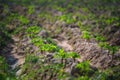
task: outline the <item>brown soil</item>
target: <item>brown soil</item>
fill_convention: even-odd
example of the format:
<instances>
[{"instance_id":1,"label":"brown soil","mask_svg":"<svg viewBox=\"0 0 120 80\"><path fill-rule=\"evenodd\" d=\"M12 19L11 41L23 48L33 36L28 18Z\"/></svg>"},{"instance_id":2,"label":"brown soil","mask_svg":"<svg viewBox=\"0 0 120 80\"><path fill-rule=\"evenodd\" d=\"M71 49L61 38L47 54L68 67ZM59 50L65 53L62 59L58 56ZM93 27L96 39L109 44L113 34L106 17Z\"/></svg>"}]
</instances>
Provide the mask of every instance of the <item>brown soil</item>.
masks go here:
<instances>
[{"instance_id":1,"label":"brown soil","mask_svg":"<svg viewBox=\"0 0 120 80\"><path fill-rule=\"evenodd\" d=\"M56 36L62 35L66 40L58 41L57 40L58 45L59 45L66 49L68 48L72 50L73 47L73 51L77 52L81 55L81 59L77 59L80 61L90 60L92 66L95 67L103 69L105 69L111 66L120 65L120 61L118 60L118 56L114 56L114 60L110 52L109 51L102 48L98 45L98 42L93 39L87 40L81 38L82 34L82 33L79 28L80 27L78 27L75 25L66 25L63 23L59 21L55 21L57 22L54 24L49 23L51 24L46 23L48 22L41 23L49 32L49 29L53 37ZM56 32L57 28L57 26L61 26L60 29L61 27L61 32L59 33ZM115 53L119 55L120 55L120 52Z\"/></svg>"}]
</instances>

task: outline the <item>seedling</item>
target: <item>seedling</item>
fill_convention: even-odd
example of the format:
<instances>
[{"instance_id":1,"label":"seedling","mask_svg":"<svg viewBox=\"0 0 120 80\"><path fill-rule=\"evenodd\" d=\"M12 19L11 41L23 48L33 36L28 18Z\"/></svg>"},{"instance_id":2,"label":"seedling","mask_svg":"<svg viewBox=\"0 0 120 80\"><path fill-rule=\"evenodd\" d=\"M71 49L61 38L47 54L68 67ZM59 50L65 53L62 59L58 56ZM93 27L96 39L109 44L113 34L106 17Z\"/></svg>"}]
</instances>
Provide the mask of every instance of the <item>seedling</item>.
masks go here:
<instances>
[{"instance_id":1,"label":"seedling","mask_svg":"<svg viewBox=\"0 0 120 80\"><path fill-rule=\"evenodd\" d=\"M58 45L49 37L47 38L45 38L48 44Z\"/></svg>"},{"instance_id":2,"label":"seedling","mask_svg":"<svg viewBox=\"0 0 120 80\"><path fill-rule=\"evenodd\" d=\"M22 24L28 24L30 22L26 17L22 16L20 16L19 19Z\"/></svg>"},{"instance_id":3,"label":"seedling","mask_svg":"<svg viewBox=\"0 0 120 80\"><path fill-rule=\"evenodd\" d=\"M70 55L68 56L74 59L74 63L76 58L80 58L80 55L78 53L74 52L71 52L67 55Z\"/></svg>"},{"instance_id":4,"label":"seedling","mask_svg":"<svg viewBox=\"0 0 120 80\"><path fill-rule=\"evenodd\" d=\"M34 38L32 39L32 43L36 44L35 45L35 46L39 47L43 45L44 45L44 41L39 37Z\"/></svg>"},{"instance_id":5,"label":"seedling","mask_svg":"<svg viewBox=\"0 0 120 80\"><path fill-rule=\"evenodd\" d=\"M45 44L43 45L39 48L43 51L52 52L56 51L56 47L57 48L55 45L49 44Z\"/></svg>"},{"instance_id":6,"label":"seedling","mask_svg":"<svg viewBox=\"0 0 120 80\"><path fill-rule=\"evenodd\" d=\"M39 60L39 56L33 55L27 55L26 59L25 60L26 63L35 63Z\"/></svg>"},{"instance_id":7,"label":"seedling","mask_svg":"<svg viewBox=\"0 0 120 80\"><path fill-rule=\"evenodd\" d=\"M103 36L97 35L95 39L98 41L103 41L101 42L106 41L105 37Z\"/></svg>"},{"instance_id":8,"label":"seedling","mask_svg":"<svg viewBox=\"0 0 120 80\"><path fill-rule=\"evenodd\" d=\"M119 49L119 47L117 46L109 46L111 45L106 42L100 42L99 45L104 48L110 50L110 51L112 54L116 53Z\"/></svg>"},{"instance_id":9,"label":"seedling","mask_svg":"<svg viewBox=\"0 0 120 80\"><path fill-rule=\"evenodd\" d=\"M27 31L29 33L38 34L40 31L42 29L38 27L40 26L32 26L28 28Z\"/></svg>"},{"instance_id":10,"label":"seedling","mask_svg":"<svg viewBox=\"0 0 120 80\"><path fill-rule=\"evenodd\" d=\"M29 14L33 14L35 11L35 7L33 6L29 6L28 8L28 12Z\"/></svg>"},{"instance_id":11,"label":"seedling","mask_svg":"<svg viewBox=\"0 0 120 80\"><path fill-rule=\"evenodd\" d=\"M91 34L89 34L91 33L87 31L83 31L83 36L81 36L85 39L89 39L88 40L92 38Z\"/></svg>"},{"instance_id":12,"label":"seedling","mask_svg":"<svg viewBox=\"0 0 120 80\"><path fill-rule=\"evenodd\" d=\"M86 62L82 62L76 65L76 68L80 69L80 74L84 75L85 76L86 75L87 76L89 71L91 71L91 70L90 66L89 61L84 61Z\"/></svg>"},{"instance_id":13,"label":"seedling","mask_svg":"<svg viewBox=\"0 0 120 80\"><path fill-rule=\"evenodd\" d=\"M65 21L67 24L71 24L75 22L76 20L77 19L73 18L71 14L67 15L62 15L60 18L61 21Z\"/></svg>"},{"instance_id":14,"label":"seedling","mask_svg":"<svg viewBox=\"0 0 120 80\"><path fill-rule=\"evenodd\" d=\"M74 80L93 80L91 79L87 76L80 76Z\"/></svg>"}]
</instances>

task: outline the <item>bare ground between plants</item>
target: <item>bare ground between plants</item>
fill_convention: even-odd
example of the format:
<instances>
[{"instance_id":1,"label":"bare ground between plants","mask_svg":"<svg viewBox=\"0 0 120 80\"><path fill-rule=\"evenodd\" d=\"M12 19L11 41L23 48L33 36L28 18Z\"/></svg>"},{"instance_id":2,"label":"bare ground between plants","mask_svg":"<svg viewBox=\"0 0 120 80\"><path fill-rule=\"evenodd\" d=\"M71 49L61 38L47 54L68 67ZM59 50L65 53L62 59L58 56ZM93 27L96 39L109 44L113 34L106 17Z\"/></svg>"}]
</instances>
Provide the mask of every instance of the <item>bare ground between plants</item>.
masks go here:
<instances>
[{"instance_id":1,"label":"bare ground between plants","mask_svg":"<svg viewBox=\"0 0 120 80\"><path fill-rule=\"evenodd\" d=\"M78 26L74 25L67 25L61 22L57 21L56 22L54 25L53 23L51 28L51 24L45 23L47 22L41 23L50 33L51 33L52 37L57 36L59 37L57 38L53 38L54 41L56 41L57 45L63 48L67 51L74 51L79 53L81 57L82 58L77 60L81 62L81 61L90 60L91 62L91 66L99 68L105 69L111 66L119 66L120 64L120 59L119 61L120 55L120 49L114 56L112 60L112 56L109 51L104 49L100 47L99 46L97 42L93 39L89 40L86 40L81 38L82 34ZM8 62L11 66L13 68L14 68L23 64L24 64L25 60L25 54L27 51L23 49L29 49L27 50L31 53L36 51L37 47L36 47L29 42L30 40L27 38L20 39L16 37L13 37L14 42L15 42L14 44L10 44L4 49L2 53L4 53L6 58ZM59 25L61 29L61 31L62 32L58 33L56 31ZM59 38L63 38L59 40L58 38Z\"/></svg>"},{"instance_id":2,"label":"bare ground between plants","mask_svg":"<svg viewBox=\"0 0 120 80\"><path fill-rule=\"evenodd\" d=\"M94 39L86 40L81 38L82 34L82 32L81 32L79 27L76 25L67 25L60 21L56 21L56 23L54 24L50 23L52 24L49 24L45 22L44 21L43 25L48 31L51 30L51 33L54 38L54 36L58 36L62 35L62 37L66 39L66 43L67 41L70 47L71 46L73 47L73 51L77 52L79 53L81 57L80 62L82 58L82 61L89 60L90 60L91 64L91 66L103 69L105 69L112 66L119 66L120 64L119 57L120 59L120 50L113 55L115 56L112 56L109 50L106 50L102 48L98 45L98 41L97 43ZM59 33L56 32L56 31L59 26L61 28L61 32Z\"/></svg>"}]
</instances>

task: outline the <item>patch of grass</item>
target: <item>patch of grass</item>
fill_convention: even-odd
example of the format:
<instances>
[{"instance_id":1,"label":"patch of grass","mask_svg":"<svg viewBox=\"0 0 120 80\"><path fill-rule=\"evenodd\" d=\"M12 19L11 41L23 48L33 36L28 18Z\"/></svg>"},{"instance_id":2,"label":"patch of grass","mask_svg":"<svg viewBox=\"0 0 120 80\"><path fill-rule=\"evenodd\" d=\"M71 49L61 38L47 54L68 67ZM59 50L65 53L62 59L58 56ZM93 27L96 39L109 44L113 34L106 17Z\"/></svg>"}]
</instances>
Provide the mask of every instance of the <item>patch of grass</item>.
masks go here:
<instances>
[{"instance_id":1,"label":"patch of grass","mask_svg":"<svg viewBox=\"0 0 120 80\"><path fill-rule=\"evenodd\" d=\"M112 54L116 53L119 49L119 47L117 46L111 46L106 42L100 42L99 45L104 48L109 50Z\"/></svg>"},{"instance_id":2,"label":"patch of grass","mask_svg":"<svg viewBox=\"0 0 120 80\"><path fill-rule=\"evenodd\" d=\"M37 63L38 59L39 61L39 56L34 55L30 54L32 55L27 55L27 56L25 60L26 63Z\"/></svg>"},{"instance_id":3,"label":"patch of grass","mask_svg":"<svg viewBox=\"0 0 120 80\"><path fill-rule=\"evenodd\" d=\"M75 79L76 80L93 80L91 79L87 76L81 76Z\"/></svg>"},{"instance_id":4,"label":"patch of grass","mask_svg":"<svg viewBox=\"0 0 120 80\"><path fill-rule=\"evenodd\" d=\"M76 65L76 68L79 68L80 74L84 76L88 76L90 71L91 71L90 64L90 62L88 61L84 61L86 62L82 62Z\"/></svg>"},{"instance_id":5,"label":"patch of grass","mask_svg":"<svg viewBox=\"0 0 120 80\"><path fill-rule=\"evenodd\" d=\"M87 61L77 64L77 66L76 66L77 68L82 68L83 70L90 70L90 64L89 64L89 61ZM83 69L86 68L86 69ZM85 67L85 66L87 66Z\"/></svg>"},{"instance_id":6,"label":"patch of grass","mask_svg":"<svg viewBox=\"0 0 120 80\"><path fill-rule=\"evenodd\" d=\"M94 38L98 41L99 41L103 42L106 41L106 38L103 36L98 35Z\"/></svg>"},{"instance_id":7,"label":"patch of grass","mask_svg":"<svg viewBox=\"0 0 120 80\"><path fill-rule=\"evenodd\" d=\"M30 26L32 27L28 27L26 31L28 36L30 37L34 37L38 35L37 34L41 31L41 28L38 26Z\"/></svg>"},{"instance_id":8,"label":"patch of grass","mask_svg":"<svg viewBox=\"0 0 120 80\"><path fill-rule=\"evenodd\" d=\"M23 27L21 26L20 26L16 28L13 32L14 35L21 33L23 31Z\"/></svg>"},{"instance_id":9,"label":"patch of grass","mask_svg":"<svg viewBox=\"0 0 120 80\"><path fill-rule=\"evenodd\" d=\"M30 22L29 19L28 19L24 16L20 16L19 19L22 24L28 24Z\"/></svg>"},{"instance_id":10,"label":"patch of grass","mask_svg":"<svg viewBox=\"0 0 120 80\"><path fill-rule=\"evenodd\" d=\"M56 9L62 12L63 12L67 9L65 8L64 8L56 6L58 8Z\"/></svg>"},{"instance_id":11,"label":"patch of grass","mask_svg":"<svg viewBox=\"0 0 120 80\"><path fill-rule=\"evenodd\" d=\"M83 33L82 38L87 39L88 39L88 40L92 38L92 34L91 36L90 32L86 31L83 31Z\"/></svg>"},{"instance_id":12,"label":"patch of grass","mask_svg":"<svg viewBox=\"0 0 120 80\"><path fill-rule=\"evenodd\" d=\"M106 78L108 78L108 74L106 72L102 71L100 71L96 72L96 73L92 79L97 80L110 80Z\"/></svg>"},{"instance_id":13,"label":"patch of grass","mask_svg":"<svg viewBox=\"0 0 120 80\"><path fill-rule=\"evenodd\" d=\"M46 11L45 11L41 13L37 16L40 17L40 18L45 20L48 21L54 21L54 18L52 14Z\"/></svg>"},{"instance_id":14,"label":"patch of grass","mask_svg":"<svg viewBox=\"0 0 120 80\"><path fill-rule=\"evenodd\" d=\"M72 14L68 14L60 16L60 21L64 21L68 24L71 24L76 22L76 20L77 19L73 18Z\"/></svg>"},{"instance_id":15,"label":"patch of grass","mask_svg":"<svg viewBox=\"0 0 120 80\"><path fill-rule=\"evenodd\" d=\"M53 52L57 51L57 47L55 45L51 44L43 44L40 48L40 50L48 52Z\"/></svg>"},{"instance_id":16,"label":"patch of grass","mask_svg":"<svg viewBox=\"0 0 120 80\"><path fill-rule=\"evenodd\" d=\"M57 45L57 43L56 43L51 39L53 38L47 37L49 38L45 38L47 42L47 43L55 45Z\"/></svg>"},{"instance_id":17,"label":"patch of grass","mask_svg":"<svg viewBox=\"0 0 120 80\"><path fill-rule=\"evenodd\" d=\"M11 37L11 33L10 35L9 30L6 26L6 24L0 22L0 48L2 48L6 46L10 41L12 41Z\"/></svg>"},{"instance_id":18,"label":"patch of grass","mask_svg":"<svg viewBox=\"0 0 120 80\"><path fill-rule=\"evenodd\" d=\"M33 14L35 11L35 7L33 6L29 6L28 9L28 14Z\"/></svg>"},{"instance_id":19,"label":"patch of grass","mask_svg":"<svg viewBox=\"0 0 120 80\"><path fill-rule=\"evenodd\" d=\"M5 59L6 58L4 58L0 56L0 80L18 80L14 77L16 76L11 72L9 71L9 67Z\"/></svg>"},{"instance_id":20,"label":"patch of grass","mask_svg":"<svg viewBox=\"0 0 120 80\"><path fill-rule=\"evenodd\" d=\"M65 59L69 57L67 52L64 51L64 49L60 49L59 51L55 56L56 58L60 58Z\"/></svg>"},{"instance_id":21,"label":"patch of grass","mask_svg":"<svg viewBox=\"0 0 120 80\"><path fill-rule=\"evenodd\" d=\"M44 40L39 37L36 37L32 39L32 44L33 42L35 46L39 47L43 45L44 45Z\"/></svg>"}]
</instances>

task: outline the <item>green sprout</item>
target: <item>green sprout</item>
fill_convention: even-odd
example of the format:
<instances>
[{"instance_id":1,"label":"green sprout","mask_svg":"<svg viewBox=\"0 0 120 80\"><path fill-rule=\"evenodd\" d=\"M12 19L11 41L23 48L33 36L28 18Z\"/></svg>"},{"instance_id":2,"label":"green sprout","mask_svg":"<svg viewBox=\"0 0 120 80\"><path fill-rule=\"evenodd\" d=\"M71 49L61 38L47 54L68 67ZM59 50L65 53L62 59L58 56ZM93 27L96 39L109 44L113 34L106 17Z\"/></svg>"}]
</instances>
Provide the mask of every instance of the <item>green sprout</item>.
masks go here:
<instances>
[{"instance_id":1,"label":"green sprout","mask_svg":"<svg viewBox=\"0 0 120 80\"><path fill-rule=\"evenodd\" d=\"M35 63L39 60L39 56L33 55L27 55L26 60L25 58L25 62L26 62L29 63L27 62Z\"/></svg>"},{"instance_id":2,"label":"green sprout","mask_svg":"<svg viewBox=\"0 0 120 80\"><path fill-rule=\"evenodd\" d=\"M41 30L42 29L38 26L30 26L32 27L28 27L26 33L27 31L28 36L33 37L37 35L35 34L38 34Z\"/></svg>"},{"instance_id":3,"label":"green sprout","mask_svg":"<svg viewBox=\"0 0 120 80\"><path fill-rule=\"evenodd\" d=\"M91 34L89 34L91 33L87 31L83 31L83 36L81 36L85 39L89 39L88 40L92 38Z\"/></svg>"},{"instance_id":4,"label":"green sprout","mask_svg":"<svg viewBox=\"0 0 120 80\"><path fill-rule=\"evenodd\" d=\"M63 50L65 49L60 49L59 51L55 56L55 57L60 58L61 58L61 62L63 65L64 61L63 63L64 59L66 64L66 58L70 57L69 56L68 53Z\"/></svg>"},{"instance_id":5,"label":"green sprout","mask_svg":"<svg viewBox=\"0 0 120 80\"><path fill-rule=\"evenodd\" d=\"M79 76L79 77L74 80L92 80L87 76Z\"/></svg>"},{"instance_id":6,"label":"green sprout","mask_svg":"<svg viewBox=\"0 0 120 80\"><path fill-rule=\"evenodd\" d=\"M119 49L119 47L117 46L109 46L111 45L106 42L100 42L99 45L104 48L110 50L110 51L112 54L116 53Z\"/></svg>"},{"instance_id":7,"label":"green sprout","mask_svg":"<svg viewBox=\"0 0 120 80\"><path fill-rule=\"evenodd\" d=\"M28 13L31 14L35 12L35 7L33 6L29 6L28 9Z\"/></svg>"},{"instance_id":8,"label":"green sprout","mask_svg":"<svg viewBox=\"0 0 120 80\"><path fill-rule=\"evenodd\" d=\"M45 44L43 45L39 48L43 51L51 52L55 52L57 47L55 45L49 44Z\"/></svg>"},{"instance_id":9,"label":"green sprout","mask_svg":"<svg viewBox=\"0 0 120 80\"><path fill-rule=\"evenodd\" d=\"M90 66L90 62L89 61L85 61L83 62L82 62L76 65L77 66L75 67L79 69L81 74L84 75L88 75L91 70Z\"/></svg>"},{"instance_id":10,"label":"green sprout","mask_svg":"<svg viewBox=\"0 0 120 80\"><path fill-rule=\"evenodd\" d=\"M74 52L70 52L69 54L69 58L70 57L74 59L74 63L76 58L80 58L80 55L78 53Z\"/></svg>"},{"instance_id":11,"label":"green sprout","mask_svg":"<svg viewBox=\"0 0 120 80\"><path fill-rule=\"evenodd\" d=\"M27 17L21 16L19 18L20 22L24 24L28 24L30 22L29 19L25 18Z\"/></svg>"},{"instance_id":12,"label":"green sprout","mask_svg":"<svg viewBox=\"0 0 120 80\"><path fill-rule=\"evenodd\" d=\"M71 16L73 15L69 14L70 15L66 14L68 15L62 15L60 18L61 21L65 21L67 24L71 24L75 22L77 20Z\"/></svg>"},{"instance_id":13,"label":"green sprout","mask_svg":"<svg viewBox=\"0 0 120 80\"><path fill-rule=\"evenodd\" d=\"M106 41L106 40L104 36L97 35L95 38L97 41Z\"/></svg>"},{"instance_id":14,"label":"green sprout","mask_svg":"<svg viewBox=\"0 0 120 80\"><path fill-rule=\"evenodd\" d=\"M44 41L39 37L34 38L32 39L32 43L36 44L34 45L38 47L39 47L43 45L44 43Z\"/></svg>"}]
</instances>

